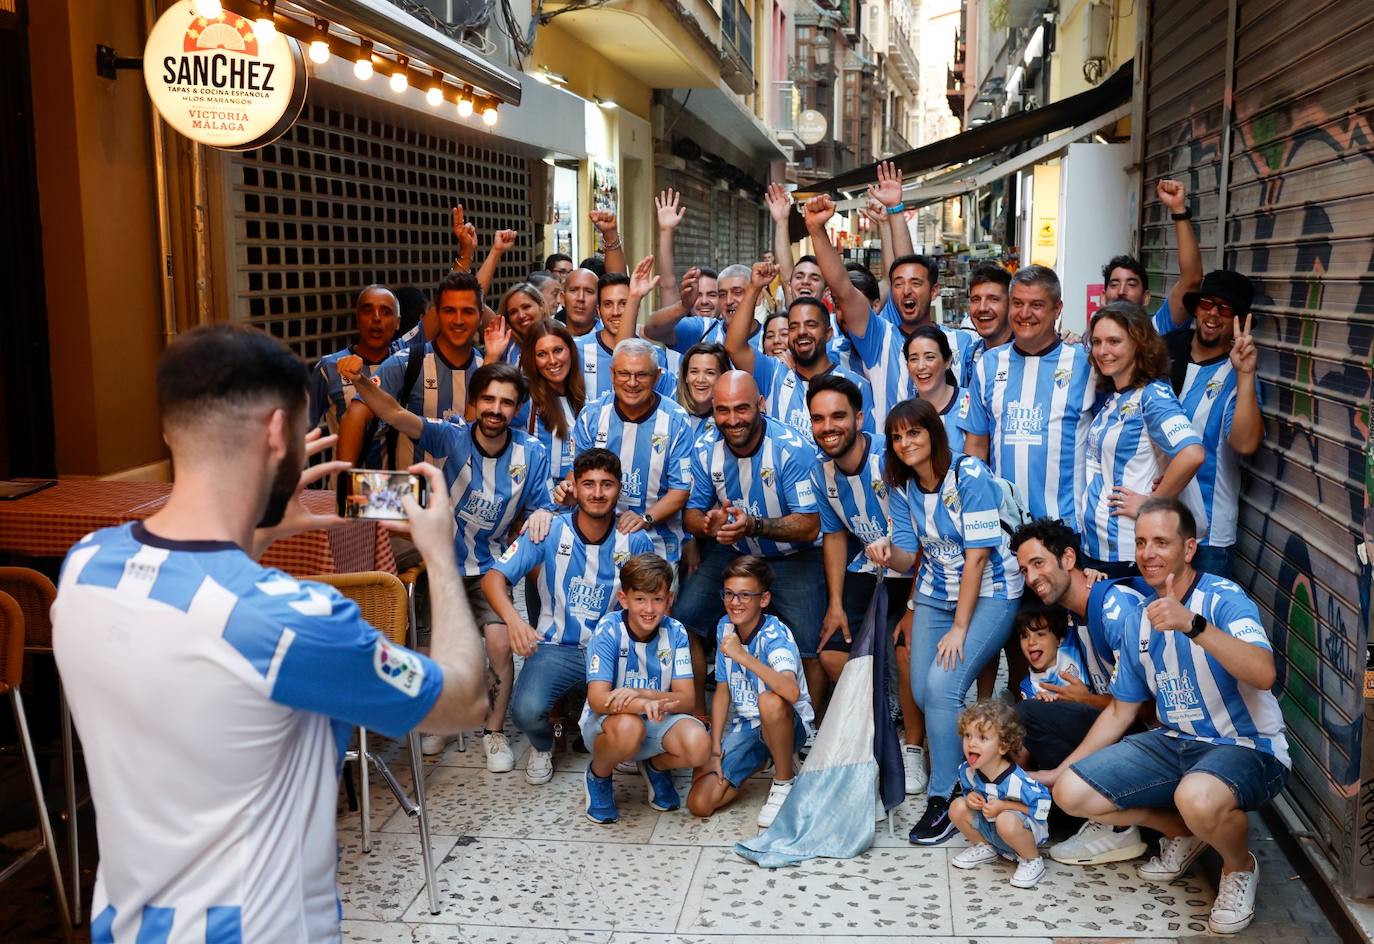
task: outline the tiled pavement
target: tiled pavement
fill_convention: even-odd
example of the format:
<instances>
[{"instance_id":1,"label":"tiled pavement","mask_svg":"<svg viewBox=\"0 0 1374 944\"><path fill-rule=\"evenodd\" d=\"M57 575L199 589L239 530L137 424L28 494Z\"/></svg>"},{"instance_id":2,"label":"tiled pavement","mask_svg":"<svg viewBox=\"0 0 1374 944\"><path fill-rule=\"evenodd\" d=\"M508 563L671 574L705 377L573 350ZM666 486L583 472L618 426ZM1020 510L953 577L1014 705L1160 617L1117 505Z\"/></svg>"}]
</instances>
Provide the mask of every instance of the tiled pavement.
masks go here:
<instances>
[{"instance_id":1,"label":"tiled pavement","mask_svg":"<svg viewBox=\"0 0 1374 944\"><path fill-rule=\"evenodd\" d=\"M426 764L441 914L430 915L423 889L416 823L399 811L386 788L373 781L374 851L363 854L357 813L341 812L339 822L344 939L353 942L500 942L507 944L708 942L712 944L817 944L842 941L998 941L1107 940L1181 941L1206 936L1206 918L1214 893L1216 860L1170 886L1140 882L1129 863L1087 869L1051 864L1047 877L1032 892L1011 888L1009 862L961 872L948 862L964 840L935 848L910 847L904 836L923 808L919 797L897 809L893 836L881 824L873 849L853 860L818 859L790 869L763 870L732 853L733 841L756 832L753 820L768 790L765 778L752 779L733 808L705 822L683 811L657 814L644 803L645 789L639 777L616 774L616 796L623 818L612 826L596 826L583 816L582 774L587 755L558 754L553 782L536 788L523 781L524 745L516 735L517 769L509 774L488 774L475 737ZM1232 939L1280 944L1339 940L1258 818L1252 828L1261 862L1260 914L1251 930ZM410 770L398 745L382 743L400 782L410 785Z\"/></svg>"}]
</instances>

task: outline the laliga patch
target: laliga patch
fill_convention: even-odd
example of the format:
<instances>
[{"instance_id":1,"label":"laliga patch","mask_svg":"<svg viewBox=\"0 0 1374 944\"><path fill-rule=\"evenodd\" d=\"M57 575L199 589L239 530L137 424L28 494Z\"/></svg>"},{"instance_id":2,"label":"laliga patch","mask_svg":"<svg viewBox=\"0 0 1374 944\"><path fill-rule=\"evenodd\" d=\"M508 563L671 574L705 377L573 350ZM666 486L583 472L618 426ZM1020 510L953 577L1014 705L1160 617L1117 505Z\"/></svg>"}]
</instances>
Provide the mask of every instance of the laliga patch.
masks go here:
<instances>
[{"instance_id":1,"label":"laliga patch","mask_svg":"<svg viewBox=\"0 0 1374 944\"><path fill-rule=\"evenodd\" d=\"M424 667L418 655L390 644L385 638L379 637L374 648L374 668L379 678L409 697L414 697L419 694L424 678Z\"/></svg>"},{"instance_id":2,"label":"laliga patch","mask_svg":"<svg viewBox=\"0 0 1374 944\"><path fill-rule=\"evenodd\" d=\"M504 563L508 562L513 558L517 552L519 542L517 541L512 543L502 554L499 558L499 562Z\"/></svg>"},{"instance_id":3,"label":"laliga patch","mask_svg":"<svg viewBox=\"0 0 1374 944\"><path fill-rule=\"evenodd\" d=\"M589 671L594 674L600 671L601 663L599 654L594 653L590 656L589 665Z\"/></svg>"}]
</instances>

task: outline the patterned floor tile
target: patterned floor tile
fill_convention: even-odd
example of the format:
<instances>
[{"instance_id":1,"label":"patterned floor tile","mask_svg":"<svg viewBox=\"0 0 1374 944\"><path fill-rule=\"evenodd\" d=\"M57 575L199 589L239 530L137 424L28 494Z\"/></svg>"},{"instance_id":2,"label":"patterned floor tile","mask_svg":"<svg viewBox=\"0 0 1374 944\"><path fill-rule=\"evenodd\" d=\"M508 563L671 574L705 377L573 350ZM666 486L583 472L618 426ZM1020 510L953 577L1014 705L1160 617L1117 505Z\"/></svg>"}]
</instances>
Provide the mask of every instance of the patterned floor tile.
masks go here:
<instances>
[{"instance_id":1,"label":"patterned floor tile","mask_svg":"<svg viewBox=\"0 0 1374 944\"><path fill-rule=\"evenodd\" d=\"M609 944L612 932L544 929L525 929L463 925L418 924L397 922L345 921L343 925L343 939L346 944Z\"/></svg>"},{"instance_id":2,"label":"patterned floor tile","mask_svg":"<svg viewBox=\"0 0 1374 944\"><path fill-rule=\"evenodd\" d=\"M441 916L432 916L416 901L402 919L409 922L475 924L505 928L611 930L653 932L674 932L679 913L664 903L680 901L691 880L700 853L698 849L609 843L499 839L459 840L440 872Z\"/></svg>"},{"instance_id":3,"label":"patterned floor tile","mask_svg":"<svg viewBox=\"0 0 1374 944\"><path fill-rule=\"evenodd\" d=\"M995 862L968 871L949 866L949 884L955 918L955 933L975 936L1037 934L1065 937L1149 938L1204 933L1214 893L1208 883L1191 874L1168 886L1141 881L1132 862L1086 867L1067 866L1047 859L1048 872L1035 889L1019 890L1008 883L1014 868L1010 862Z\"/></svg>"},{"instance_id":4,"label":"patterned floor tile","mask_svg":"<svg viewBox=\"0 0 1374 944\"><path fill-rule=\"evenodd\" d=\"M835 935L878 934L948 934L952 931L947 882L946 854L941 850L873 850L853 860L815 859L795 868L772 870L758 868L725 848L706 848L691 886L678 930L689 933L779 934L816 933Z\"/></svg>"},{"instance_id":5,"label":"patterned floor tile","mask_svg":"<svg viewBox=\"0 0 1374 944\"><path fill-rule=\"evenodd\" d=\"M729 806L707 819L692 816L685 808L672 813L660 814L651 842L670 845L732 847L737 841L757 835L759 830L756 824L757 815L768 795L770 780L752 779L745 782L738 798ZM685 802L686 792L683 788L682 792Z\"/></svg>"},{"instance_id":6,"label":"patterned floor tile","mask_svg":"<svg viewBox=\"0 0 1374 944\"><path fill-rule=\"evenodd\" d=\"M345 918L383 921L398 920L416 898L422 895L424 883L422 857L418 836L381 833L374 834L372 852L362 853L360 834L355 830L340 830L338 836L340 846L339 877L340 898ZM442 862L454 845L454 838L433 837L432 846L435 864Z\"/></svg>"}]
</instances>

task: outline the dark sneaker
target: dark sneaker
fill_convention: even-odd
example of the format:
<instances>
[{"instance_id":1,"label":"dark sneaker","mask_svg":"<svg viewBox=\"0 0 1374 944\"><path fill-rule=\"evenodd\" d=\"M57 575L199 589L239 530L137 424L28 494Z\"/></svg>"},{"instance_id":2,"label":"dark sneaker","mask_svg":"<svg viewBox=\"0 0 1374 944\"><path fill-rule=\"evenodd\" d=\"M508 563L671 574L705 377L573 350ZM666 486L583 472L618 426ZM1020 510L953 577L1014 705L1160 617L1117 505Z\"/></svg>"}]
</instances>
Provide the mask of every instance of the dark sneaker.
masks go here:
<instances>
[{"instance_id":1,"label":"dark sneaker","mask_svg":"<svg viewBox=\"0 0 1374 944\"><path fill-rule=\"evenodd\" d=\"M588 819L599 824L609 824L618 821L619 815L615 801L611 776L603 778L594 775L589 766L586 772L585 779L586 813Z\"/></svg>"},{"instance_id":2,"label":"dark sneaker","mask_svg":"<svg viewBox=\"0 0 1374 944\"><path fill-rule=\"evenodd\" d=\"M639 771L645 780L648 791L648 803L652 809L662 812L674 811L680 808L681 802L673 781L671 771L662 771L654 768L648 760L638 763Z\"/></svg>"},{"instance_id":3,"label":"dark sneaker","mask_svg":"<svg viewBox=\"0 0 1374 944\"><path fill-rule=\"evenodd\" d=\"M932 796L928 798L925 811L918 822L913 826L909 834L909 842L921 845L937 845L950 839L956 832L957 828L948 815L950 801L944 797Z\"/></svg>"}]
</instances>

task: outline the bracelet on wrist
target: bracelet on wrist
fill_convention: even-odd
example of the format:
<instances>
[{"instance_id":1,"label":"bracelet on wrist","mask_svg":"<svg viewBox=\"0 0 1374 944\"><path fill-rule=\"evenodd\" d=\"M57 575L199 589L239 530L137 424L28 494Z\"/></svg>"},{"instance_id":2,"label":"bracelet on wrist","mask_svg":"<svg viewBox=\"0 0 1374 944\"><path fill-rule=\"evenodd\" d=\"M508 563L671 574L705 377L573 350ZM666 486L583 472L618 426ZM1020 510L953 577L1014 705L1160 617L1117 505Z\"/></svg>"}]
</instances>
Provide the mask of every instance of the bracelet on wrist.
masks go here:
<instances>
[{"instance_id":1,"label":"bracelet on wrist","mask_svg":"<svg viewBox=\"0 0 1374 944\"><path fill-rule=\"evenodd\" d=\"M904 202L899 202L898 204L886 208L886 214L893 215L905 212L906 208Z\"/></svg>"},{"instance_id":2,"label":"bracelet on wrist","mask_svg":"<svg viewBox=\"0 0 1374 944\"><path fill-rule=\"evenodd\" d=\"M1186 208L1182 211L1177 213L1171 213L1172 220L1177 221L1190 221L1192 217L1191 209Z\"/></svg>"},{"instance_id":3,"label":"bracelet on wrist","mask_svg":"<svg viewBox=\"0 0 1374 944\"><path fill-rule=\"evenodd\" d=\"M618 238L613 242L603 240L602 247L603 251L607 252L621 249L623 245L623 239Z\"/></svg>"}]
</instances>

